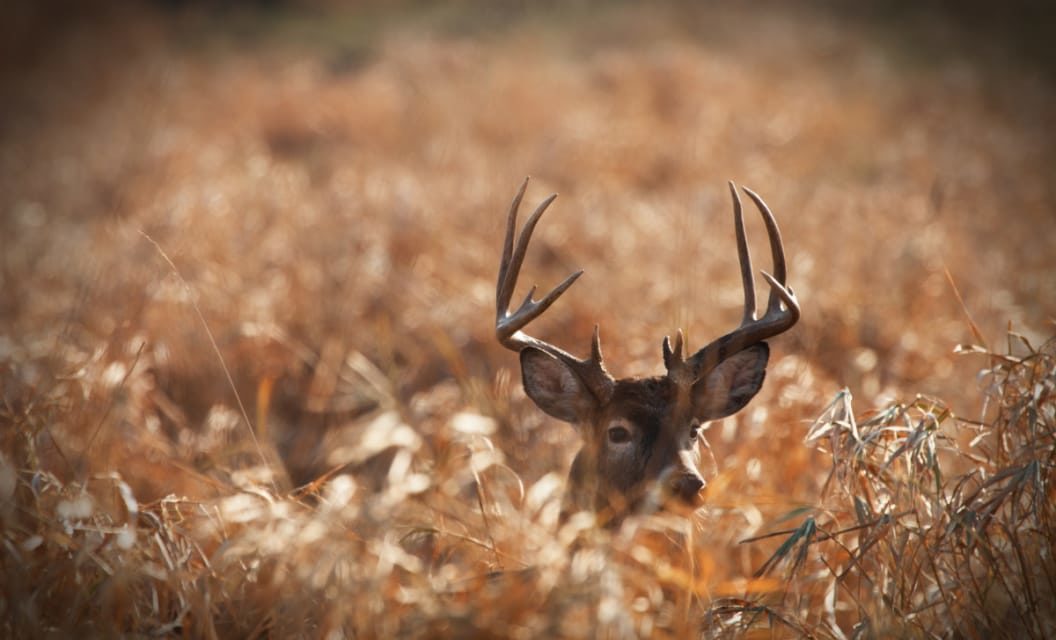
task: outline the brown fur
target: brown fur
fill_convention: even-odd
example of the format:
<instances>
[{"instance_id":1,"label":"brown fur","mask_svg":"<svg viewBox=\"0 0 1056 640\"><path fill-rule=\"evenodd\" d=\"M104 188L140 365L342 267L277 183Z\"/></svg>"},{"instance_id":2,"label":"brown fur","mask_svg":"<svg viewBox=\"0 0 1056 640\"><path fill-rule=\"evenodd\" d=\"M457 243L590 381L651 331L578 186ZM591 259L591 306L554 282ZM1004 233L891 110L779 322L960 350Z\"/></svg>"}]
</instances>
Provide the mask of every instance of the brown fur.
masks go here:
<instances>
[{"instance_id":1,"label":"brown fur","mask_svg":"<svg viewBox=\"0 0 1056 640\"><path fill-rule=\"evenodd\" d=\"M575 424L585 442L573 462L562 512L564 517L579 511L594 511L605 524L616 524L628 513L663 507L673 501L692 508L700 505L699 491L706 483L700 472L699 429L704 421L721 417L740 409L760 388L768 356L766 345L762 343L728 359L703 379L690 386L680 385L667 376L615 380L610 398L601 401L562 361L532 346L522 351L522 373L526 392L546 413Z\"/></svg>"}]
</instances>

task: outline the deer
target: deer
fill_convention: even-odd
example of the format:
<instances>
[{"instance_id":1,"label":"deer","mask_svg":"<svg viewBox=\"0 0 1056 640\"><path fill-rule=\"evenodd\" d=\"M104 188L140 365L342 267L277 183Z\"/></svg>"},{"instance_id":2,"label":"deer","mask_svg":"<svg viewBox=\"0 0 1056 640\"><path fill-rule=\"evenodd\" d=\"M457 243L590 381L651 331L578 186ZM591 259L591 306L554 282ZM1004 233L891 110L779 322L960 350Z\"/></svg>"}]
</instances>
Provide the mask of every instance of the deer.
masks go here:
<instances>
[{"instance_id":1,"label":"deer","mask_svg":"<svg viewBox=\"0 0 1056 640\"><path fill-rule=\"evenodd\" d=\"M573 425L583 442L571 465L560 512L562 523L576 512L591 512L604 527L616 527L628 514L668 510L696 510L703 506L702 491L707 484L699 469L704 427L741 410L761 389L770 355L767 340L788 331L800 318L800 306L787 280L784 248L776 219L760 195L741 187L758 209L768 233L774 272L760 271L770 290L765 313L757 318L754 276L737 185L729 181L744 299L741 325L686 357L682 329L662 340L664 375L615 379L606 369L601 349L599 325L595 324L589 357L582 359L524 332L525 326L549 309L585 272L575 271L539 300L533 298L538 287L533 286L515 311L509 306L534 228L558 195L552 194L539 204L515 238L518 212L529 182L526 177L510 205L496 289L496 338L501 345L519 354L523 391L545 414Z\"/></svg>"}]
</instances>

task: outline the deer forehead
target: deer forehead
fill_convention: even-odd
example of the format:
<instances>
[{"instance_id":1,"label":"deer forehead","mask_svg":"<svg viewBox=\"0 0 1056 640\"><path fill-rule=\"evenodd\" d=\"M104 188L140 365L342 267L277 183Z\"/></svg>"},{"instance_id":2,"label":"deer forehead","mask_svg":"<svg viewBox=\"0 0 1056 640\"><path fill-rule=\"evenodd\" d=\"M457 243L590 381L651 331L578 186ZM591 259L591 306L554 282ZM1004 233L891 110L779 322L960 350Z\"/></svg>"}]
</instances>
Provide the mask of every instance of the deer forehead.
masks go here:
<instances>
[{"instance_id":1,"label":"deer forehead","mask_svg":"<svg viewBox=\"0 0 1056 640\"><path fill-rule=\"evenodd\" d=\"M623 422L628 422L649 433L658 433L678 428L674 423L678 422L675 412L679 389L667 377L623 379L616 381L613 397L600 411L596 423L598 427L605 428Z\"/></svg>"}]
</instances>

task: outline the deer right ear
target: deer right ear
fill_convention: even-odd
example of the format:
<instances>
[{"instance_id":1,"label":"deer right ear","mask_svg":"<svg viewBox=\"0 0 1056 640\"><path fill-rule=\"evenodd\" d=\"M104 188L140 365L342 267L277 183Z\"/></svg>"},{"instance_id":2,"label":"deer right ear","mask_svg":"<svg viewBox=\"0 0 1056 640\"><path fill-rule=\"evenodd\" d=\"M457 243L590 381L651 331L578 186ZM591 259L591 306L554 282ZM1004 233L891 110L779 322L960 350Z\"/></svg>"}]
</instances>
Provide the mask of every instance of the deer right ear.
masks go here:
<instances>
[{"instance_id":1,"label":"deer right ear","mask_svg":"<svg viewBox=\"0 0 1056 640\"><path fill-rule=\"evenodd\" d=\"M540 349L533 347L525 347L520 353L523 386L527 394L539 408L553 417L566 422L577 423L597 407L597 403L593 395L576 373L563 362Z\"/></svg>"},{"instance_id":2,"label":"deer right ear","mask_svg":"<svg viewBox=\"0 0 1056 640\"><path fill-rule=\"evenodd\" d=\"M764 341L748 347L724 360L703 379L693 385L693 397L695 416L702 421L721 419L740 410L758 393L764 380L769 354L769 347Z\"/></svg>"}]
</instances>

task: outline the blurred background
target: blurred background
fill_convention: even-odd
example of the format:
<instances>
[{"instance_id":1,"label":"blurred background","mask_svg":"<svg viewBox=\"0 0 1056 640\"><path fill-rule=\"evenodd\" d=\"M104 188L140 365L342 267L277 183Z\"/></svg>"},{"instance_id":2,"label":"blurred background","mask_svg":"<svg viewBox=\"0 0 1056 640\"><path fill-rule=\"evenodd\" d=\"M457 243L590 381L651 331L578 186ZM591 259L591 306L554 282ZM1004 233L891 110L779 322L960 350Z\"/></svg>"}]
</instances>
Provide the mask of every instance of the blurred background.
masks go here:
<instances>
[{"instance_id":1,"label":"blurred background","mask_svg":"<svg viewBox=\"0 0 1056 640\"><path fill-rule=\"evenodd\" d=\"M449 425L488 433L513 470L528 481L566 469L576 442L570 428L544 417L522 395L515 358L493 339L494 285L506 209L523 176L531 175L526 208L555 191L561 195L540 226L520 283L547 288L580 267L587 273L534 327L536 333L576 353L585 353L594 323L599 322L610 368L618 376L659 372L661 339L681 326L696 347L730 329L740 318L740 289L726 180L758 190L778 215L803 316L796 329L774 341L768 384L749 408L710 431L720 465L740 484L808 499L818 482L802 439L813 417L845 386L862 409L921 393L944 397L959 414L978 417L980 359L953 353L959 343L1003 344L1008 326L1036 343L1051 334L1056 305L1056 205L1052 23L1043 3L822 3L236 2L15 3L5 8L0 48L0 362L6 417L23 427L0 436L9 457L35 461L64 479L117 468L143 500L174 493L210 496L259 452L244 433L244 416L294 487L344 464L376 464L360 450L364 425L392 413L439 452ZM756 256L767 256L763 226L752 216L748 224Z\"/></svg>"}]
</instances>

